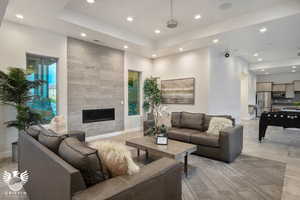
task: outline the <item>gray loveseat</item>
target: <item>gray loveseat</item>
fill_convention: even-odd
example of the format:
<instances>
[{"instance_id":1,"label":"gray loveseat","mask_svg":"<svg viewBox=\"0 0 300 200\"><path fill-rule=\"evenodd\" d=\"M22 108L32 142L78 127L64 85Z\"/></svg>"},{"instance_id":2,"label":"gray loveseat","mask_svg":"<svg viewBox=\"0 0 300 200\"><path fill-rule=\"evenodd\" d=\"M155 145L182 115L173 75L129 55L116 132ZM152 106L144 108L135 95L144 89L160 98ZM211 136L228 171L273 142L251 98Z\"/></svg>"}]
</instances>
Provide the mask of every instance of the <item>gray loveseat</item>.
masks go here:
<instances>
[{"instance_id":1,"label":"gray loveseat","mask_svg":"<svg viewBox=\"0 0 300 200\"><path fill-rule=\"evenodd\" d=\"M231 116L225 115L208 115L200 113L176 112L172 112L171 121L172 127L168 131L168 138L197 145L197 150L195 154L218 160L224 161L228 163L234 161L237 156L239 156L242 151L243 145L243 127L235 124L235 120ZM219 136L208 135L206 132L208 129L210 121L212 117L224 117L230 119L233 123L233 127L221 131Z\"/></svg>"},{"instance_id":2,"label":"gray loveseat","mask_svg":"<svg viewBox=\"0 0 300 200\"><path fill-rule=\"evenodd\" d=\"M182 187L181 184L181 175L182 168L181 164L171 159L163 158L143 167L139 173L131 176L123 176L111 178L90 187L86 186L82 175L79 170L75 168L64 160L54 152L42 144L36 139L25 132L19 132L19 156L18 167L21 172L27 170L29 173L29 181L23 186L31 200L102 200L106 199L121 200L127 200L131 199L140 200L148 200L152 199L161 200L181 200ZM84 141L84 137L79 139Z\"/></svg>"}]
</instances>

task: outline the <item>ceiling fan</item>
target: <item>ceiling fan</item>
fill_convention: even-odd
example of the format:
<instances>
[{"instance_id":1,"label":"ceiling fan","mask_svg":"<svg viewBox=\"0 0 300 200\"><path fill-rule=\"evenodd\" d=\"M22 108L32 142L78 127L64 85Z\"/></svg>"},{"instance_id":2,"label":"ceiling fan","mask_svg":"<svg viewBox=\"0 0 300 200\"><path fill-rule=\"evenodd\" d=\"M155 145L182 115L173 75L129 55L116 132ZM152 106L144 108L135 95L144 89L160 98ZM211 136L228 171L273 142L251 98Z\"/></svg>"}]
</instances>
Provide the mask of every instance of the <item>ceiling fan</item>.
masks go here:
<instances>
[{"instance_id":1,"label":"ceiling fan","mask_svg":"<svg viewBox=\"0 0 300 200\"><path fill-rule=\"evenodd\" d=\"M167 27L170 28L175 28L178 26L178 22L175 18L174 20L173 13L173 0L170 0L170 20L167 21Z\"/></svg>"}]
</instances>

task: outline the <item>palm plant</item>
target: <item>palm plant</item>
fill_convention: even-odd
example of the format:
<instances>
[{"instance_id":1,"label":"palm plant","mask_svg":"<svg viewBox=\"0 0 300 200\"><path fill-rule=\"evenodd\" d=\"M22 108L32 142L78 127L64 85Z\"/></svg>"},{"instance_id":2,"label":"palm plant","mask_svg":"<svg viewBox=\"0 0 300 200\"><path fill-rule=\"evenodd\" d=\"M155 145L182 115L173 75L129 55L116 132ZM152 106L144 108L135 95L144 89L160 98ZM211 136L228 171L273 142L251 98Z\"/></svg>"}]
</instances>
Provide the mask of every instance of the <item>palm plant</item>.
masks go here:
<instances>
[{"instance_id":1,"label":"palm plant","mask_svg":"<svg viewBox=\"0 0 300 200\"><path fill-rule=\"evenodd\" d=\"M0 70L0 101L2 104L12 106L16 108L17 112L16 120L9 121L5 123L7 127L14 127L19 130L23 130L27 127L31 125L39 123L41 120L41 115L28 107L27 103L32 100L33 96L28 92L32 89L37 88L43 84L44 84L44 81L38 80L31 81L26 78L32 72L24 70L19 68L14 68L12 67L8 69L8 74Z\"/></svg>"}]
</instances>

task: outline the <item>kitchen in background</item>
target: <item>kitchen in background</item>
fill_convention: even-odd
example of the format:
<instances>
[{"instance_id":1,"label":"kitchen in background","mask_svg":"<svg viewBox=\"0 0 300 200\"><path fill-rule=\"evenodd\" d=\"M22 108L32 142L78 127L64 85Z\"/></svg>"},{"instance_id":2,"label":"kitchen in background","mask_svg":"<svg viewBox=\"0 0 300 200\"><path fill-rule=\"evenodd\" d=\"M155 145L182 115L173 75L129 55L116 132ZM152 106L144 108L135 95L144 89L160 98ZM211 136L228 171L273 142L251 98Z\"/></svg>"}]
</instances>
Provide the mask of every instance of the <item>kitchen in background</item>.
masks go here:
<instances>
[{"instance_id":1,"label":"kitchen in background","mask_svg":"<svg viewBox=\"0 0 300 200\"><path fill-rule=\"evenodd\" d=\"M272 82L272 80L268 80L268 82L260 82L258 79L256 93L256 101L257 117L259 117L262 112L267 111L265 112L287 111L300 112L300 80L292 80L289 82L284 83Z\"/></svg>"}]
</instances>

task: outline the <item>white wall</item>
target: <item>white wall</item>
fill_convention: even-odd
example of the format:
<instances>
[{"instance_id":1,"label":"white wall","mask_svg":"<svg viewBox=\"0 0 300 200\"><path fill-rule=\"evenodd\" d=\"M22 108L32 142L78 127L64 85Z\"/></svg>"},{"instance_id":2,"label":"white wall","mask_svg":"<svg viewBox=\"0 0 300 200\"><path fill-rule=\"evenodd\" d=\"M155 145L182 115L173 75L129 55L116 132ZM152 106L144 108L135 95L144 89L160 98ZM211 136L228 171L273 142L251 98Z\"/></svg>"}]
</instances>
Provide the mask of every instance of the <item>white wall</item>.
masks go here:
<instances>
[{"instance_id":1,"label":"white wall","mask_svg":"<svg viewBox=\"0 0 300 200\"><path fill-rule=\"evenodd\" d=\"M196 79L195 90L195 105L168 105L169 111L178 111L201 112L212 114L230 114L239 122L241 118L249 118L248 113L248 105L255 102L255 91L252 90L255 88L255 81L250 81L256 76L248 72L249 64L241 58L233 56L229 58L225 58L222 52L212 48L205 48L160 58L153 60L153 75L159 77L163 80L168 79L172 79L188 77L193 77Z\"/></svg>"},{"instance_id":2,"label":"white wall","mask_svg":"<svg viewBox=\"0 0 300 200\"><path fill-rule=\"evenodd\" d=\"M67 117L67 78L66 55L67 54L66 47L66 37L53 33L39 29L36 29L31 27L4 21L0 28L0 70L6 70L8 66L26 68L26 53L55 57L59 59L58 74L58 113ZM17 135L15 129L8 129L3 126L3 121L15 118L15 113L9 108L1 106L0 129L0 152L10 151L10 143L15 140Z\"/></svg>"},{"instance_id":3,"label":"white wall","mask_svg":"<svg viewBox=\"0 0 300 200\"><path fill-rule=\"evenodd\" d=\"M249 64L244 60L239 57L233 56L226 58L224 57L223 52L213 48L209 48L209 66L210 71L209 90L209 108L208 112L211 114L229 114L233 116L238 121L246 116L248 112L248 108L249 100L248 95L249 91L248 76L249 75L248 70Z\"/></svg>"},{"instance_id":4,"label":"white wall","mask_svg":"<svg viewBox=\"0 0 300 200\"><path fill-rule=\"evenodd\" d=\"M187 78L191 77L195 78L195 105L168 105L168 109L170 112L179 111L199 112L208 113L208 86L209 76L208 49L206 48L204 49L200 49L193 51L185 52L174 55L169 56L156 59L153 62L153 76L158 77L162 80L170 79Z\"/></svg>"},{"instance_id":5,"label":"white wall","mask_svg":"<svg viewBox=\"0 0 300 200\"><path fill-rule=\"evenodd\" d=\"M281 73L277 74L263 75L257 75L257 82L266 82L283 83L290 83L295 80L300 80L300 72L295 72L297 73Z\"/></svg>"},{"instance_id":6,"label":"white wall","mask_svg":"<svg viewBox=\"0 0 300 200\"><path fill-rule=\"evenodd\" d=\"M143 84L145 79L151 76L152 72L152 60L147 58L142 57L128 52L125 52L124 65L124 73L125 71L124 80L124 90L125 98L124 96L125 101L124 104L125 108L124 110L125 118L124 116L125 122L125 130L129 131L130 130L137 130L142 129L143 116L143 114L144 116L142 104L143 106ZM128 116L128 70L130 70L137 71L141 73L141 80L140 78L141 83L140 88L141 86L140 101L140 115L138 116Z\"/></svg>"}]
</instances>

